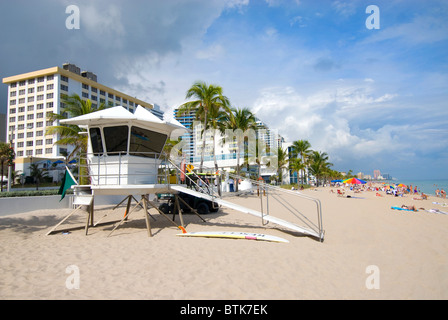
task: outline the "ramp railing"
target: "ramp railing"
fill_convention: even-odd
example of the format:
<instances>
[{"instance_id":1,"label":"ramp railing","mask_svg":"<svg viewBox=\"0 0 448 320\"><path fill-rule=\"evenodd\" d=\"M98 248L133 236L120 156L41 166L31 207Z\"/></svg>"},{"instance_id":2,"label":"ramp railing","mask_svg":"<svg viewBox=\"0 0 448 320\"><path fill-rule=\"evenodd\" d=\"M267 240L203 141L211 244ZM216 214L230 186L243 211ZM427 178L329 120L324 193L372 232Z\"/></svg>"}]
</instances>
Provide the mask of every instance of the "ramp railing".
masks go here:
<instances>
[{"instance_id":1,"label":"ramp railing","mask_svg":"<svg viewBox=\"0 0 448 320\"><path fill-rule=\"evenodd\" d=\"M288 190L283 188L265 183L264 180L255 180L235 174L228 173L228 176L236 181L243 180L250 182L252 186L250 193L257 189L257 195L260 199L260 211L262 219L262 224L265 225L269 223L264 217L270 215L270 208L269 201L270 197L278 202L286 211L290 213L309 229L313 230L317 234L320 241L324 239L324 233L322 218L322 206L320 200L297 191ZM172 161L168 160L171 165L188 179L198 192L205 193L214 198L222 199L218 191L211 187L195 172L190 173L196 179L192 179L185 170L183 170ZM287 199L287 195L293 198L299 198L311 203L314 207L314 214L307 212L306 214L298 209L292 202L295 200ZM203 167L207 171L213 172L216 169ZM235 195L239 195L245 192L239 192ZM313 219L309 218L312 214L315 218Z\"/></svg>"}]
</instances>

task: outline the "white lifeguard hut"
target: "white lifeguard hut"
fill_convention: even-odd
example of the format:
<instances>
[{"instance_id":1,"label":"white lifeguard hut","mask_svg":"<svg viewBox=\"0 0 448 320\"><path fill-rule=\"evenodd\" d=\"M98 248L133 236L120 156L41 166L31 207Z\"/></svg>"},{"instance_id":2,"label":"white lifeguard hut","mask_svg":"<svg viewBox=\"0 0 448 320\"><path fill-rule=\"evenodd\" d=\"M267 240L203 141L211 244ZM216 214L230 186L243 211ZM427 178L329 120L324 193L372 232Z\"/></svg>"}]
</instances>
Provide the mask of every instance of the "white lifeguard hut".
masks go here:
<instances>
[{"instance_id":1,"label":"white lifeguard hut","mask_svg":"<svg viewBox=\"0 0 448 320\"><path fill-rule=\"evenodd\" d=\"M322 225L320 200L303 195L292 193L316 204L317 222L312 222L300 212L289 210L304 223L305 227L269 215L269 206L265 214L261 201L261 211L256 210L221 199L214 193L213 188L205 188L198 185L196 190L189 189L184 185L170 182L166 170L161 174L160 169L162 161L163 149L168 138L174 136L179 137L188 130L175 119L161 120L146 109L139 105L133 114L121 106L117 106L66 120L61 120L61 124L77 125L87 130L88 138L87 166L89 171L90 185L84 186L74 186L75 192L74 204L78 206L77 210L84 206L89 206L88 214L85 227L87 235L89 225L93 226L94 195L120 195L125 197L121 203L127 199L126 213L120 223L116 225L112 232L129 216L131 200L135 199L144 209L148 236L152 236L148 210L148 206L153 207L168 220L177 227L185 231L180 203L189 206L178 194L182 193L261 218L263 225L269 222L282 226L297 232L323 240L324 232ZM168 218L147 195L160 193L173 193L181 222L180 227L172 219ZM269 186L258 181L250 182L260 187L272 189L274 193L288 192L278 187ZM185 168L179 167L171 161L167 160L181 175L186 176ZM73 211L57 225L46 234L51 233L73 213ZM197 211L190 207L204 222ZM133 196L141 196L140 202ZM236 180L243 177L235 176ZM201 180L203 186L207 184Z\"/></svg>"},{"instance_id":2,"label":"white lifeguard hut","mask_svg":"<svg viewBox=\"0 0 448 320\"><path fill-rule=\"evenodd\" d=\"M157 184L158 169L161 161L162 150L168 138L176 130L180 130L183 134L187 129L174 119L167 121L161 120L146 109L139 105L133 114L121 106L117 106L63 121L61 123L81 126L86 128L89 136L87 158L91 182L91 186L120 186Z\"/></svg>"}]
</instances>

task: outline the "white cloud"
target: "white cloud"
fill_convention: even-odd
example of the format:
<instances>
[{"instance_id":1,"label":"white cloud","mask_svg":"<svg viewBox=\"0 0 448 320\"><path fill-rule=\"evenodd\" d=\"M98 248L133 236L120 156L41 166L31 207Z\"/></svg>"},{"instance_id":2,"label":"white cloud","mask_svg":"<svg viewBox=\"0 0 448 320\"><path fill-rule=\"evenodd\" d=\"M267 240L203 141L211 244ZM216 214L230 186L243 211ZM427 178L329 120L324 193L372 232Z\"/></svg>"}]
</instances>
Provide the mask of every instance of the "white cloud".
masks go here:
<instances>
[{"instance_id":1,"label":"white cloud","mask_svg":"<svg viewBox=\"0 0 448 320\"><path fill-rule=\"evenodd\" d=\"M225 50L223 46L219 44L213 44L204 49L199 49L196 53L195 57L199 59L210 60L215 60L221 57L225 54Z\"/></svg>"}]
</instances>

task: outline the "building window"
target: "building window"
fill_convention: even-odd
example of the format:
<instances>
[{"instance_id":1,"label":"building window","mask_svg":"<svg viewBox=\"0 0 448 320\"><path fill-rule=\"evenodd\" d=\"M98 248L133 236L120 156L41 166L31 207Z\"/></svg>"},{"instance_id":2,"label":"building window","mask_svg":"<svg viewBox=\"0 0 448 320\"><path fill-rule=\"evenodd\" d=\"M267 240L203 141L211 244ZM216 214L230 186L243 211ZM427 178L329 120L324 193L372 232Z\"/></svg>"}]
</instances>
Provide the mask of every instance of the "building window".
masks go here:
<instances>
[{"instance_id":1,"label":"building window","mask_svg":"<svg viewBox=\"0 0 448 320\"><path fill-rule=\"evenodd\" d=\"M38 86L37 88L37 92L41 92L44 91L44 86Z\"/></svg>"},{"instance_id":2,"label":"building window","mask_svg":"<svg viewBox=\"0 0 448 320\"><path fill-rule=\"evenodd\" d=\"M10 124L12 122L15 122L16 118L14 117L10 117L9 120Z\"/></svg>"},{"instance_id":3,"label":"building window","mask_svg":"<svg viewBox=\"0 0 448 320\"><path fill-rule=\"evenodd\" d=\"M82 86L82 88L88 90L89 89L89 85L83 83Z\"/></svg>"},{"instance_id":4,"label":"building window","mask_svg":"<svg viewBox=\"0 0 448 320\"><path fill-rule=\"evenodd\" d=\"M23 157L23 151L18 151L17 154L18 157Z\"/></svg>"},{"instance_id":5,"label":"building window","mask_svg":"<svg viewBox=\"0 0 448 320\"><path fill-rule=\"evenodd\" d=\"M46 106L48 108L53 108L53 102L48 102Z\"/></svg>"},{"instance_id":6,"label":"building window","mask_svg":"<svg viewBox=\"0 0 448 320\"><path fill-rule=\"evenodd\" d=\"M21 104L25 103L25 98L20 98L19 100L19 104Z\"/></svg>"},{"instance_id":7,"label":"building window","mask_svg":"<svg viewBox=\"0 0 448 320\"><path fill-rule=\"evenodd\" d=\"M15 108L11 108L9 113L11 114L15 114L16 113L16 109Z\"/></svg>"},{"instance_id":8,"label":"building window","mask_svg":"<svg viewBox=\"0 0 448 320\"><path fill-rule=\"evenodd\" d=\"M54 75L49 75L48 77L47 75L47 80L53 80L54 79Z\"/></svg>"},{"instance_id":9,"label":"building window","mask_svg":"<svg viewBox=\"0 0 448 320\"><path fill-rule=\"evenodd\" d=\"M26 82L27 81L20 81L19 84L21 86L25 86Z\"/></svg>"},{"instance_id":10,"label":"building window","mask_svg":"<svg viewBox=\"0 0 448 320\"><path fill-rule=\"evenodd\" d=\"M44 100L44 95L38 95L37 97L37 101L41 101Z\"/></svg>"},{"instance_id":11,"label":"building window","mask_svg":"<svg viewBox=\"0 0 448 320\"><path fill-rule=\"evenodd\" d=\"M87 98L89 98L89 94L85 92L82 92L82 97Z\"/></svg>"},{"instance_id":12,"label":"building window","mask_svg":"<svg viewBox=\"0 0 448 320\"><path fill-rule=\"evenodd\" d=\"M43 136L43 131L37 131L36 134L37 137L39 137ZM39 122L37 126L39 127ZM41 121L40 123L42 123Z\"/></svg>"},{"instance_id":13,"label":"building window","mask_svg":"<svg viewBox=\"0 0 448 320\"><path fill-rule=\"evenodd\" d=\"M42 154L42 149L36 149L36 155L38 155Z\"/></svg>"},{"instance_id":14,"label":"building window","mask_svg":"<svg viewBox=\"0 0 448 320\"><path fill-rule=\"evenodd\" d=\"M36 146L40 146L43 145L43 140L36 140Z\"/></svg>"},{"instance_id":15,"label":"building window","mask_svg":"<svg viewBox=\"0 0 448 320\"><path fill-rule=\"evenodd\" d=\"M51 154L52 152L52 148L46 148L45 151L46 154Z\"/></svg>"},{"instance_id":16,"label":"building window","mask_svg":"<svg viewBox=\"0 0 448 320\"><path fill-rule=\"evenodd\" d=\"M106 95L105 91L101 90L100 91L100 95L106 96L104 95Z\"/></svg>"},{"instance_id":17,"label":"building window","mask_svg":"<svg viewBox=\"0 0 448 320\"><path fill-rule=\"evenodd\" d=\"M18 135L18 139L23 139L24 137L24 133L18 133L17 137Z\"/></svg>"},{"instance_id":18,"label":"building window","mask_svg":"<svg viewBox=\"0 0 448 320\"><path fill-rule=\"evenodd\" d=\"M37 79L38 83L43 82L45 81L44 77L40 77Z\"/></svg>"},{"instance_id":19,"label":"building window","mask_svg":"<svg viewBox=\"0 0 448 320\"><path fill-rule=\"evenodd\" d=\"M29 79L28 82L28 84L34 84L35 83L35 79Z\"/></svg>"},{"instance_id":20,"label":"building window","mask_svg":"<svg viewBox=\"0 0 448 320\"><path fill-rule=\"evenodd\" d=\"M10 105L16 105L16 100L14 99L15 100L10 100Z\"/></svg>"},{"instance_id":21,"label":"building window","mask_svg":"<svg viewBox=\"0 0 448 320\"><path fill-rule=\"evenodd\" d=\"M17 147L22 148L24 146L24 142L18 142L17 145Z\"/></svg>"},{"instance_id":22,"label":"building window","mask_svg":"<svg viewBox=\"0 0 448 320\"><path fill-rule=\"evenodd\" d=\"M91 91L95 93L97 93L97 88L93 87L91 87Z\"/></svg>"},{"instance_id":23,"label":"building window","mask_svg":"<svg viewBox=\"0 0 448 320\"><path fill-rule=\"evenodd\" d=\"M61 81L68 82L68 77L61 75Z\"/></svg>"},{"instance_id":24,"label":"building window","mask_svg":"<svg viewBox=\"0 0 448 320\"><path fill-rule=\"evenodd\" d=\"M52 99L54 96L54 94L52 93L48 93L47 95L47 99Z\"/></svg>"},{"instance_id":25,"label":"building window","mask_svg":"<svg viewBox=\"0 0 448 320\"><path fill-rule=\"evenodd\" d=\"M26 153L27 156L32 156L33 155L33 151L31 150L27 150Z\"/></svg>"},{"instance_id":26,"label":"building window","mask_svg":"<svg viewBox=\"0 0 448 320\"><path fill-rule=\"evenodd\" d=\"M24 112L25 112L25 107L19 107L18 110L19 113Z\"/></svg>"},{"instance_id":27,"label":"building window","mask_svg":"<svg viewBox=\"0 0 448 320\"><path fill-rule=\"evenodd\" d=\"M27 107L27 111L33 111L34 109L34 105L30 105Z\"/></svg>"},{"instance_id":28,"label":"building window","mask_svg":"<svg viewBox=\"0 0 448 320\"><path fill-rule=\"evenodd\" d=\"M31 114L27 115L27 120L33 120L34 118L34 114Z\"/></svg>"},{"instance_id":29,"label":"building window","mask_svg":"<svg viewBox=\"0 0 448 320\"><path fill-rule=\"evenodd\" d=\"M25 93L25 89L21 89L20 91L19 89L19 95L24 95Z\"/></svg>"},{"instance_id":30,"label":"building window","mask_svg":"<svg viewBox=\"0 0 448 320\"><path fill-rule=\"evenodd\" d=\"M53 139L51 138L47 139L46 140L46 144L48 145L53 143Z\"/></svg>"},{"instance_id":31,"label":"building window","mask_svg":"<svg viewBox=\"0 0 448 320\"><path fill-rule=\"evenodd\" d=\"M28 92L29 94L34 93L34 88L28 88Z\"/></svg>"},{"instance_id":32,"label":"building window","mask_svg":"<svg viewBox=\"0 0 448 320\"><path fill-rule=\"evenodd\" d=\"M36 125L36 127L40 128L43 127L43 122L37 122ZM37 132L36 135L39 136L39 132Z\"/></svg>"},{"instance_id":33,"label":"building window","mask_svg":"<svg viewBox=\"0 0 448 320\"><path fill-rule=\"evenodd\" d=\"M32 97L28 97L28 102L34 102L34 96L30 96Z\"/></svg>"},{"instance_id":34,"label":"building window","mask_svg":"<svg viewBox=\"0 0 448 320\"><path fill-rule=\"evenodd\" d=\"M39 103L41 104L37 104L37 110L40 110L44 108L44 107L43 103Z\"/></svg>"},{"instance_id":35,"label":"building window","mask_svg":"<svg viewBox=\"0 0 448 320\"><path fill-rule=\"evenodd\" d=\"M18 121L24 121L24 116L23 115L18 117Z\"/></svg>"},{"instance_id":36,"label":"building window","mask_svg":"<svg viewBox=\"0 0 448 320\"><path fill-rule=\"evenodd\" d=\"M47 90L51 90L54 89L54 84L48 84L47 86Z\"/></svg>"},{"instance_id":37,"label":"building window","mask_svg":"<svg viewBox=\"0 0 448 320\"><path fill-rule=\"evenodd\" d=\"M68 86L61 84L60 87L61 90L68 91Z\"/></svg>"},{"instance_id":38,"label":"building window","mask_svg":"<svg viewBox=\"0 0 448 320\"><path fill-rule=\"evenodd\" d=\"M17 83L11 83L10 86L12 88L16 88L17 87Z\"/></svg>"},{"instance_id":39,"label":"building window","mask_svg":"<svg viewBox=\"0 0 448 320\"><path fill-rule=\"evenodd\" d=\"M10 97L15 97L17 93L17 91L11 91L10 93Z\"/></svg>"},{"instance_id":40,"label":"building window","mask_svg":"<svg viewBox=\"0 0 448 320\"><path fill-rule=\"evenodd\" d=\"M32 138L33 136L33 132L27 132L27 138Z\"/></svg>"}]
</instances>

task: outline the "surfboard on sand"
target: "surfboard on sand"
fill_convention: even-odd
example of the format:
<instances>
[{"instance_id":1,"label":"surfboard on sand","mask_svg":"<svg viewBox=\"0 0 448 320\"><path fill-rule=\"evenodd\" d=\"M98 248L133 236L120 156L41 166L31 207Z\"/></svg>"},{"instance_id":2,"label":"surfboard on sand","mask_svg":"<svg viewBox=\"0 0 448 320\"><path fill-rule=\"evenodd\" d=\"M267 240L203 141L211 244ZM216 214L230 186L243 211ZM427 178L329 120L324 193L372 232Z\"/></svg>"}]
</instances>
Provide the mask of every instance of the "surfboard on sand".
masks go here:
<instances>
[{"instance_id":1,"label":"surfboard on sand","mask_svg":"<svg viewBox=\"0 0 448 320\"><path fill-rule=\"evenodd\" d=\"M274 242L278 242L289 243L289 241L285 239L275 236L263 234L253 233L240 232L224 231L206 231L202 232L192 232L177 234L178 236L191 237L202 237L225 238L242 239L253 240L270 241Z\"/></svg>"}]
</instances>

